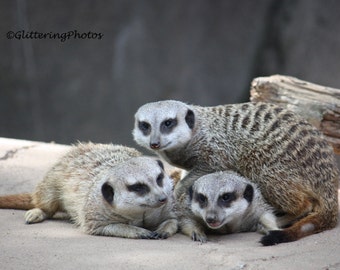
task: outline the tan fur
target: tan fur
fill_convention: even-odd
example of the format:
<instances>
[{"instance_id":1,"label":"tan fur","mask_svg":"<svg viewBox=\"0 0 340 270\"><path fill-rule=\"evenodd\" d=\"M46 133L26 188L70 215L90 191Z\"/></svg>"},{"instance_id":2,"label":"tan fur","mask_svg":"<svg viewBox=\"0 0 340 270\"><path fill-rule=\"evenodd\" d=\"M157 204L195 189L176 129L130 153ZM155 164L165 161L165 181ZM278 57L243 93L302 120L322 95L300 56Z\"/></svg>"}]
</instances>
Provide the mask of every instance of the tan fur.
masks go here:
<instances>
[{"instance_id":1,"label":"tan fur","mask_svg":"<svg viewBox=\"0 0 340 270\"><path fill-rule=\"evenodd\" d=\"M32 202L32 194L28 193L22 193L24 194L20 194L1 196L0 199L0 208L7 209L11 209L28 210L33 208L34 206Z\"/></svg>"},{"instance_id":2,"label":"tan fur","mask_svg":"<svg viewBox=\"0 0 340 270\"><path fill-rule=\"evenodd\" d=\"M58 211L66 212L74 223L80 227L83 231L90 234L134 238L166 238L174 234L177 230L177 219L173 212L172 181L164 172L164 168L161 162L153 158L142 157L140 152L131 148L108 144L95 144L89 143L75 145L45 176L43 181L39 183L33 194L23 194L4 196L0 197L0 208L32 209L26 212L25 218L27 223L36 223L52 217Z\"/></svg>"},{"instance_id":3,"label":"tan fur","mask_svg":"<svg viewBox=\"0 0 340 270\"><path fill-rule=\"evenodd\" d=\"M289 227L281 231L272 231L261 240L264 245L270 245L297 240L305 236L335 227L338 219L338 198L337 194L339 174L336 166L333 151L319 131L307 122L292 112L273 104L259 103L249 103L225 105L210 107L193 106L177 101L168 100L146 104L137 111L135 118L134 138L138 144L152 150L160 156L172 164L189 171L188 175L178 183L175 189L176 196L180 197L201 176L215 171L234 170L257 184L263 196L268 203L273 206L280 217Z\"/></svg>"}]
</instances>

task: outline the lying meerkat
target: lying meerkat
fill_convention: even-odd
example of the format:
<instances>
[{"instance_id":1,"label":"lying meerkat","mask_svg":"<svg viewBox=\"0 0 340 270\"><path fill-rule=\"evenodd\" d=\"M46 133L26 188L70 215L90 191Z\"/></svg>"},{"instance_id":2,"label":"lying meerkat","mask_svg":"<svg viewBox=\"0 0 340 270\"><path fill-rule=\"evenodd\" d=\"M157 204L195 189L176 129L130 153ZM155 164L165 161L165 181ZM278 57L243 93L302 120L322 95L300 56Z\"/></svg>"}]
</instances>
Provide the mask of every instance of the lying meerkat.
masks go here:
<instances>
[{"instance_id":1,"label":"lying meerkat","mask_svg":"<svg viewBox=\"0 0 340 270\"><path fill-rule=\"evenodd\" d=\"M338 217L338 190L339 176L332 149L323 136L316 128L292 112L273 104L265 103L248 103L224 105L212 107L205 107L189 105L179 101L168 100L146 104L139 108L135 115L135 123L133 134L135 141L140 145L153 151L173 165L187 170L188 174L175 186L175 196L178 198L189 189L198 178L206 174L218 171L231 170L236 171L257 185L266 201L279 213L286 218L287 225L292 225L282 230L273 230L263 237L262 241L263 245L272 245L280 243L294 241L309 235L333 228L337 225Z\"/></svg>"},{"instance_id":2,"label":"lying meerkat","mask_svg":"<svg viewBox=\"0 0 340 270\"><path fill-rule=\"evenodd\" d=\"M96 235L151 239L166 238L176 233L178 223L173 209L174 203L172 192L173 187L171 179L165 174L162 162L153 158L143 157L136 149L109 144L97 144L90 143L76 145L47 173L42 181L38 184L34 193L0 196L0 208L29 209L24 216L28 224L40 222L48 218L52 218L55 213L59 211L66 212L72 221L86 233Z\"/></svg>"},{"instance_id":3,"label":"lying meerkat","mask_svg":"<svg viewBox=\"0 0 340 270\"><path fill-rule=\"evenodd\" d=\"M266 234L269 230L279 230L273 210L264 200L257 186L249 181L245 178L232 171L225 171L205 175L197 180L189 190L189 192L182 194L177 203L178 207L179 226L182 233L190 237L195 241L207 242L206 232L224 234L240 232L258 231Z\"/></svg>"}]
</instances>

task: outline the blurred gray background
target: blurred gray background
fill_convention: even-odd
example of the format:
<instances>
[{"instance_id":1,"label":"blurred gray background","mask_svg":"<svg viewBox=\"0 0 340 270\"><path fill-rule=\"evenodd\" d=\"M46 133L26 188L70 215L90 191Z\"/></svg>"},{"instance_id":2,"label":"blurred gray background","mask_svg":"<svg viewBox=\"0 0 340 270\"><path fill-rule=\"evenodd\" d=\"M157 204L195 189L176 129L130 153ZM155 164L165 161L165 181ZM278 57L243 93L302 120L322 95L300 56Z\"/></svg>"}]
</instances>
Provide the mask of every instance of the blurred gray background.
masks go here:
<instances>
[{"instance_id":1,"label":"blurred gray background","mask_svg":"<svg viewBox=\"0 0 340 270\"><path fill-rule=\"evenodd\" d=\"M255 1L243 0L197 0L149 1L137 0L89 1L25 1L2 0L0 4L0 136L69 144L78 141L111 142L135 146L131 133L134 113L143 103L165 99L176 99L200 105L213 105L248 101L250 84L254 77L276 74L290 75L305 80L340 89L340 2L335 0L259 0ZM103 33L103 39L71 38L63 42L57 39L7 39L7 33L21 31L60 34L75 30L79 33Z\"/></svg>"}]
</instances>

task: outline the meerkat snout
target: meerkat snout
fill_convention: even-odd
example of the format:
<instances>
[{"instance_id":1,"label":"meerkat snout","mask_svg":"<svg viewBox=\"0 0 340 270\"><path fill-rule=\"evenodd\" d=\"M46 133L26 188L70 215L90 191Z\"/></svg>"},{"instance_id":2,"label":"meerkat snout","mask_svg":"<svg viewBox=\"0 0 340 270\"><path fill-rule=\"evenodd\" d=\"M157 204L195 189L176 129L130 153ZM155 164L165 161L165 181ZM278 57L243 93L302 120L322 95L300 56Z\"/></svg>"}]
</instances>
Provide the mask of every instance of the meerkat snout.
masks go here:
<instances>
[{"instance_id":1,"label":"meerkat snout","mask_svg":"<svg viewBox=\"0 0 340 270\"><path fill-rule=\"evenodd\" d=\"M205 221L210 228L217 228L221 226L222 224L216 212L210 212L209 214L208 212L205 218Z\"/></svg>"},{"instance_id":2,"label":"meerkat snout","mask_svg":"<svg viewBox=\"0 0 340 270\"><path fill-rule=\"evenodd\" d=\"M158 201L159 201L160 204L165 204L167 201L167 197L163 196L165 197L160 197Z\"/></svg>"},{"instance_id":3,"label":"meerkat snout","mask_svg":"<svg viewBox=\"0 0 340 270\"><path fill-rule=\"evenodd\" d=\"M161 145L160 142L150 142L150 148L155 150L159 149Z\"/></svg>"}]
</instances>

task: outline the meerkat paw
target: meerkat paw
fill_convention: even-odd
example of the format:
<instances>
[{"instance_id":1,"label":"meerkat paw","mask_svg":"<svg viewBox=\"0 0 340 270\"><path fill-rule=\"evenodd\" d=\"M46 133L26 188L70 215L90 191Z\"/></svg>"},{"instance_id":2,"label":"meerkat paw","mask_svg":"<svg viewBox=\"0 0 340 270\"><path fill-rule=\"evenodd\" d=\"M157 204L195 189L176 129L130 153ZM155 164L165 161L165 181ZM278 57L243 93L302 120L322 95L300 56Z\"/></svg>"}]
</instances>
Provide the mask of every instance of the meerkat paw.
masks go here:
<instances>
[{"instance_id":1,"label":"meerkat paw","mask_svg":"<svg viewBox=\"0 0 340 270\"><path fill-rule=\"evenodd\" d=\"M194 241L198 241L202 243L208 242L207 241L207 237L202 226L195 221L189 218L185 217L180 219L180 230L183 234L188 236L189 237Z\"/></svg>"},{"instance_id":2,"label":"meerkat paw","mask_svg":"<svg viewBox=\"0 0 340 270\"><path fill-rule=\"evenodd\" d=\"M267 235L263 236L260 241L261 244L265 246L269 246L276 245L280 243L283 243L292 241L284 230L271 230L273 231L269 231Z\"/></svg>"},{"instance_id":3,"label":"meerkat paw","mask_svg":"<svg viewBox=\"0 0 340 270\"><path fill-rule=\"evenodd\" d=\"M156 233L154 232L143 228L126 225L128 226L126 230L124 230L120 235L120 233L116 231L112 236L117 236L126 238L143 239L158 239L158 237Z\"/></svg>"},{"instance_id":4,"label":"meerkat paw","mask_svg":"<svg viewBox=\"0 0 340 270\"><path fill-rule=\"evenodd\" d=\"M137 233L135 238L134 236L133 238L142 239L158 239L160 238L157 232L150 231L145 229L145 231Z\"/></svg>"},{"instance_id":5,"label":"meerkat paw","mask_svg":"<svg viewBox=\"0 0 340 270\"><path fill-rule=\"evenodd\" d=\"M154 231L154 239L166 239L172 235L168 234L170 233L165 231L160 231L156 230L158 231Z\"/></svg>"},{"instance_id":6,"label":"meerkat paw","mask_svg":"<svg viewBox=\"0 0 340 270\"><path fill-rule=\"evenodd\" d=\"M39 208L35 208L30 210L25 213L25 219L27 224L29 224L41 222L46 219L47 216L45 212Z\"/></svg>"},{"instance_id":7,"label":"meerkat paw","mask_svg":"<svg viewBox=\"0 0 340 270\"><path fill-rule=\"evenodd\" d=\"M161 239L165 239L173 235L177 232L178 228L178 223L177 219L171 219L164 221L158 228L155 232L157 238Z\"/></svg>"},{"instance_id":8,"label":"meerkat paw","mask_svg":"<svg viewBox=\"0 0 340 270\"><path fill-rule=\"evenodd\" d=\"M198 241L202 243L206 243L207 241L207 237L205 233L199 228L194 228L182 227L181 230L182 233L188 236L194 241Z\"/></svg>"},{"instance_id":9,"label":"meerkat paw","mask_svg":"<svg viewBox=\"0 0 340 270\"><path fill-rule=\"evenodd\" d=\"M96 235L109 236L138 239L158 239L157 235L158 234L154 232L140 227L137 227L132 225L117 223L119 224L110 224L106 226L102 227L99 227L94 230L89 230L85 229L88 233Z\"/></svg>"},{"instance_id":10,"label":"meerkat paw","mask_svg":"<svg viewBox=\"0 0 340 270\"><path fill-rule=\"evenodd\" d=\"M191 239L194 241L198 241L202 243L206 243L207 241L207 237L205 233L200 231L195 231L197 230L193 231L191 235Z\"/></svg>"}]
</instances>

